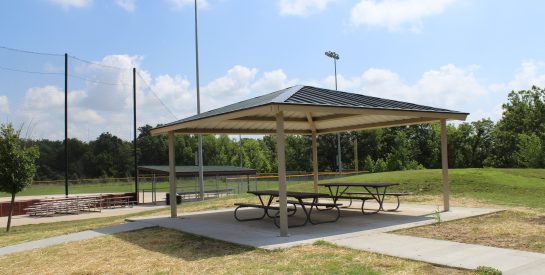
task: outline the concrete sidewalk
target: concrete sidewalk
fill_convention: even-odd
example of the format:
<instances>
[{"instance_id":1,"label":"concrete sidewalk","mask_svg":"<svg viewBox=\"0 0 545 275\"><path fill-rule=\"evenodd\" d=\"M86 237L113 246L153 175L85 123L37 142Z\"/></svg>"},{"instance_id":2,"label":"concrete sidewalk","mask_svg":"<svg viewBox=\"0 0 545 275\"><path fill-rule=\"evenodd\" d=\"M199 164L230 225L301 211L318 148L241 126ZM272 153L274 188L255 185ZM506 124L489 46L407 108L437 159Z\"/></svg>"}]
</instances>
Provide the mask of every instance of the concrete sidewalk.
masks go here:
<instances>
[{"instance_id":1,"label":"concrete sidewalk","mask_svg":"<svg viewBox=\"0 0 545 275\"><path fill-rule=\"evenodd\" d=\"M101 228L93 230L89 230L75 233L58 236L19 244L0 248L0 256L12 253L47 247L64 243L84 240L106 235L136 230L154 226L149 224L136 222L124 224Z\"/></svg>"},{"instance_id":2,"label":"concrete sidewalk","mask_svg":"<svg viewBox=\"0 0 545 275\"><path fill-rule=\"evenodd\" d=\"M403 258L426 262L445 266L469 269L475 269L480 266L486 266L495 268L500 270L505 274L545 274L545 254L528 252L516 250L469 244L423 238L385 233L378 233L374 234L368 234L329 241L340 246L367 251Z\"/></svg>"},{"instance_id":3,"label":"concrete sidewalk","mask_svg":"<svg viewBox=\"0 0 545 275\"><path fill-rule=\"evenodd\" d=\"M545 254L446 241L399 235L388 233L396 230L435 223L434 206L424 205L404 204L399 212L382 212L372 215L363 215L358 211L343 210L342 217L339 222L291 228L289 237L278 237L278 230L269 219L246 222L237 222L233 217L233 209L226 209L183 214L183 219L173 219L166 217L147 217L130 219L153 225L172 229L238 244L267 249L287 248L295 245L310 244L318 240L322 240L342 246L397 257L404 258L457 268L474 269L480 266L486 266L496 268L507 274L545 274ZM443 222L497 212L499 209L453 207L449 212L440 213ZM259 216L260 210L243 210L247 216ZM291 218L302 219L300 212ZM326 211L316 214L321 215L328 215Z\"/></svg>"}]
</instances>

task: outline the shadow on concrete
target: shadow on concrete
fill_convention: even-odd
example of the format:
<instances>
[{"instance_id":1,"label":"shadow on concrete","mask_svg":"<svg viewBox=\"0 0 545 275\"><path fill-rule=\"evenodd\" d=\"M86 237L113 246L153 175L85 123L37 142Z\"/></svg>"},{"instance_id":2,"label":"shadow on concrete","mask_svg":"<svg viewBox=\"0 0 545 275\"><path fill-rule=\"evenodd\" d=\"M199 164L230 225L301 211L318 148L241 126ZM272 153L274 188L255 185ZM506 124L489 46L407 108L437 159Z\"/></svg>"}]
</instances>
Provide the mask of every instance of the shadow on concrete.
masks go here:
<instances>
[{"instance_id":1,"label":"shadow on concrete","mask_svg":"<svg viewBox=\"0 0 545 275\"><path fill-rule=\"evenodd\" d=\"M289 228L290 237L278 237L280 231L274 224L272 219L268 218L256 221L238 222L233 218L233 209L223 210L197 213L184 215L183 219L161 218L139 219L139 221L158 226L172 229L213 239L254 247L271 248L284 247L302 243L311 243L317 240L329 240L345 238L358 234L367 234L379 231L383 231L389 228L433 220L433 218L427 217L419 213L411 213L414 215L405 215L400 212L393 213L385 212L369 215L363 215L359 209L342 209L341 217L337 222L314 225L308 224L302 227ZM330 211L316 212L316 220L331 220L334 213ZM299 224L305 220L304 214L300 211L288 220L290 224ZM246 216L260 216L260 209L246 209L239 212Z\"/></svg>"}]
</instances>

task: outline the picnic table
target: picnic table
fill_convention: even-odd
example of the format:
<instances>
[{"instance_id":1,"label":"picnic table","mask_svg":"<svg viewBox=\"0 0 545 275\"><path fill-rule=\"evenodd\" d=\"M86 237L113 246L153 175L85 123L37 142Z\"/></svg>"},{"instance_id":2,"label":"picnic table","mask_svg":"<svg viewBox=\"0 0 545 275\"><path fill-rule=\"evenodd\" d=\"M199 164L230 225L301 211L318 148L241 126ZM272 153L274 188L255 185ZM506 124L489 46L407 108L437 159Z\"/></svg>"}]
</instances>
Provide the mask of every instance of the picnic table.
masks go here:
<instances>
[{"instance_id":1,"label":"picnic table","mask_svg":"<svg viewBox=\"0 0 545 275\"><path fill-rule=\"evenodd\" d=\"M287 197L291 198L296 200L288 200L287 202L293 206L288 208L288 216L293 216L297 210L297 206L300 206L305 215L305 219L303 223L289 226L290 227L295 227L304 226L308 223L315 224L330 222L334 222L338 220L340 216L340 210L337 203L320 203L317 201L321 198L327 198L329 195L322 193L300 192L294 192L290 191L286 193ZM260 204L240 203L234 203L237 207L234 212L234 216L236 220L241 221L260 220L267 216L273 218L275 226L279 227L278 220L280 207L271 205L279 195L279 190L261 190L259 191L248 191L248 193L255 195L259 198ZM319 222L311 219L313 209L319 206L326 207L337 210L337 214L334 220L324 221ZM237 211L242 208L256 208L263 209L263 214L258 217L243 219L237 216ZM274 215L269 214L269 210L274 210L278 212ZM306 206L310 206L309 210ZM306 200L312 200L310 201L304 201Z\"/></svg>"},{"instance_id":2,"label":"picnic table","mask_svg":"<svg viewBox=\"0 0 545 275\"><path fill-rule=\"evenodd\" d=\"M379 208L374 213L381 211L384 211L383 204L384 200L387 195L392 195L397 197L398 206L390 211L396 211L399 207L399 196L405 195L408 193L388 193L387 190L390 187L399 185L398 183L378 182L370 182L366 183L362 182L334 182L330 183L320 183L319 186L323 186L328 188L331 197L335 203L340 199L350 199L350 203L349 208L352 203L352 199L362 199L362 211L365 215L364 206L365 201L369 199L374 199L379 204ZM365 192L353 192L348 190L355 188L361 188L365 189Z\"/></svg>"}]
</instances>

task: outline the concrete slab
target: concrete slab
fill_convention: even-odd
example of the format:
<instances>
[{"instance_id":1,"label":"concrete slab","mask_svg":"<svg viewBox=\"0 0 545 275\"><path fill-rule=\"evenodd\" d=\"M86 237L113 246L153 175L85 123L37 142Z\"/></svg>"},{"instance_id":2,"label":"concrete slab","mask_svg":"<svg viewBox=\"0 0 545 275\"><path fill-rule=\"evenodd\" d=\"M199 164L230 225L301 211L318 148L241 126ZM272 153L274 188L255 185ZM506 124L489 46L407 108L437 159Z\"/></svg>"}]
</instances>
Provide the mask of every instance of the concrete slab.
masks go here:
<instances>
[{"instance_id":1,"label":"concrete slab","mask_svg":"<svg viewBox=\"0 0 545 275\"><path fill-rule=\"evenodd\" d=\"M187 214L180 218L159 217L131 219L141 222L238 244L267 249L281 248L323 240L346 247L452 267L474 269L480 266L494 267L508 274L545 274L545 254L535 253L477 245L391 234L386 232L400 229L436 223L436 206L404 204L400 212L383 212L372 215L363 215L357 210L343 210L341 219L335 223L312 225L289 229L290 237L278 237L279 230L273 225L270 218L258 221L238 222L233 218L233 209L228 209ZM493 213L502 210L479 208L461 208L457 207L448 212L438 214L446 221ZM248 216L259 216L261 210L247 209L241 212ZM305 217L299 213L294 218L290 218L292 222L300 221ZM326 219L329 211L323 211L316 218Z\"/></svg>"},{"instance_id":2,"label":"concrete slab","mask_svg":"<svg viewBox=\"0 0 545 275\"><path fill-rule=\"evenodd\" d=\"M525 274L526 275L541 275L545 274L545 260L541 259L533 262L531 262L525 265L520 266L516 268L511 269L503 273L505 275Z\"/></svg>"},{"instance_id":3,"label":"concrete slab","mask_svg":"<svg viewBox=\"0 0 545 275\"><path fill-rule=\"evenodd\" d=\"M341 246L373 252L393 256L459 268L474 269L480 266L486 266L493 267L505 272L529 265L527 268L537 268L532 263L545 259L545 254L528 252L515 250L476 245L408 236L404 236L386 233L377 233L351 238L331 241L334 243Z\"/></svg>"},{"instance_id":4,"label":"concrete slab","mask_svg":"<svg viewBox=\"0 0 545 275\"><path fill-rule=\"evenodd\" d=\"M167 217L139 218L130 219L163 227L243 245L269 249L287 247L304 243L311 243L317 240L325 240L329 241L362 235L389 231L434 223L436 219L431 215L436 210L436 206L422 205L404 205L399 212L382 212L372 215L362 215L358 209L343 209L341 219L337 222L293 228L289 229L290 237L278 237L279 231L273 224L271 218L258 221L238 222L233 218L233 209L227 209L203 212L184 214L182 219L172 219ZM441 214L444 221L496 212L499 209L467 208L454 208L449 212ZM245 209L240 212L247 216L258 216L261 210L253 209ZM303 213L297 213L294 218L290 218L290 222L297 223L305 219ZM318 212L317 219L331 219L331 212Z\"/></svg>"}]
</instances>

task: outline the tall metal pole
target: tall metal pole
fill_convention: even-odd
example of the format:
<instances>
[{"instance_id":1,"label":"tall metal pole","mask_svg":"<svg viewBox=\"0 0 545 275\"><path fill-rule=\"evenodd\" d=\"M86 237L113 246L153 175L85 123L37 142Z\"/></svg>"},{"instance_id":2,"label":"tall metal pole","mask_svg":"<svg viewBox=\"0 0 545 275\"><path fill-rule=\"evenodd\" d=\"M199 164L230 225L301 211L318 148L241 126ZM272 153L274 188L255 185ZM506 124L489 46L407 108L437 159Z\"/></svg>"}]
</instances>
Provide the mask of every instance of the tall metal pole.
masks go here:
<instances>
[{"instance_id":1,"label":"tall metal pole","mask_svg":"<svg viewBox=\"0 0 545 275\"><path fill-rule=\"evenodd\" d=\"M338 161L339 169L338 167L339 174L342 174L342 167L341 148L341 141L340 134L338 131L337 136ZM337 80L337 76L336 61L338 57L336 58L334 58L334 62L335 80L335 87L336 91L338 91Z\"/></svg>"},{"instance_id":2,"label":"tall metal pole","mask_svg":"<svg viewBox=\"0 0 545 275\"><path fill-rule=\"evenodd\" d=\"M138 169L137 162L138 164L137 155L137 125L136 104L136 68L133 68L133 147L134 169L134 179L136 198L136 202L139 203L138 182Z\"/></svg>"},{"instance_id":3,"label":"tall metal pole","mask_svg":"<svg viewBox=\"0 0 545 275\"><path fill-rule=\"evenodd\" d=\"M196 77L197 99L197 114L201 114L200 107L200 93L199 70L199 64L198 41L198 29L197 0L194 1L195 35L195 43L196 65ZM198 134L198 155L199 173L199 177L200 199L204 201L204 175L203 171L202 134Z\"/></svg>"},{"instance_id":4,"label":"tall metal pole","mask_svg":"<svg viewBox=\"0 0 545 275\"><path fill-rule=\"evenodd\" d=\"M65 165L65 196L68 197L68 55L69 54L65 53L65 105L65 116L64 120L65 124L65 132L64 145Z\"/></svg>"}]
</instances>

